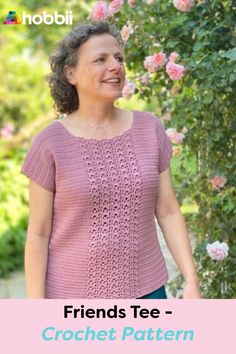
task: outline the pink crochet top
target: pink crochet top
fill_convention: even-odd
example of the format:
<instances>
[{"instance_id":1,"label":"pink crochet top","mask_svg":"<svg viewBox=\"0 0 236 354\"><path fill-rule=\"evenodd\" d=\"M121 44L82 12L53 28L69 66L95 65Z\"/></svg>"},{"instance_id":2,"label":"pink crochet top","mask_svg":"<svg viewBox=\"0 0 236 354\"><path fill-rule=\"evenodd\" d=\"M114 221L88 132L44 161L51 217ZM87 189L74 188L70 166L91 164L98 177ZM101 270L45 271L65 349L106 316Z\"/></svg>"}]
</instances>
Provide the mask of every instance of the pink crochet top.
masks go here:
<instances>
[{"instance_id":1,"label":"pink crochet top","mask_svg":"<svg viewBox=\"0 0 236 354\"><path fill-rule=\"evenodd\" d=\"M159 288L166 283L168 277L166 265L158 241L155 220L155 206L159 174L168 168L172 153L171 144L160 121L150 113L135 111L132 127L120 135L110 139L96 140L72 136L58 120L54 121L36 136L20 171L46 189L54 193L54 208L51 233L49 243L48 263L46 278L46 298L139 298Z\"/></svg>"}]
</instances>

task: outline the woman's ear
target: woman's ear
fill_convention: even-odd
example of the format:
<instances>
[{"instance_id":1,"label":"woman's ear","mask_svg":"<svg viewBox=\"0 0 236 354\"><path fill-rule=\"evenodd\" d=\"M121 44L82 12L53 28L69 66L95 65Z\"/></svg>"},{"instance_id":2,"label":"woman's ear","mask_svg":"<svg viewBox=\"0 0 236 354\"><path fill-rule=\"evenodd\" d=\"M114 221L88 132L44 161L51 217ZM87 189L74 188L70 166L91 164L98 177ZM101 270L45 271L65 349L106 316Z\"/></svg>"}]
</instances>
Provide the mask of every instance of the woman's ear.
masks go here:
<instances>
[{"instance_id":1,"label":"woman's ear","mask_svg":"<svg viewBox=\"0 0 236 354\"><path fill-rule=\"evenodd\" d=\"M67 65L65 65L63 69L64 74L70 84L75 85L76 85L77 81L75 74L75 68Z\"/></svg>"}]
</instances>

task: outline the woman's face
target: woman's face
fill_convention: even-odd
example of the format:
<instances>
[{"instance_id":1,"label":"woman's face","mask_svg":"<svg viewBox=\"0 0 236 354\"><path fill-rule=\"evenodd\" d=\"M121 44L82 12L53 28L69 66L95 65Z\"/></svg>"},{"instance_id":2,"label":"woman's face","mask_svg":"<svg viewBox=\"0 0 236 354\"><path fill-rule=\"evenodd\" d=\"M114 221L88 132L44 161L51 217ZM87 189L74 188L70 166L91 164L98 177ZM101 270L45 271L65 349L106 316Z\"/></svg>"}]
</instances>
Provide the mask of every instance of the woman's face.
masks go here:
<instances>
[{"instance_id":1,"label":"woman's face","mask_svg":"<svg viewBox=\"0 0 236 354\"><path fill-rule=\"evenodd\" d=\"M100 35L92 35L85 43L81 45L78 51L78 62L76 67L68 67L66 70L66 75L70 83L76 86L80 101L85 97L90 98L95 100L102 99L106 101L112 101L121 96L125 81L124 55L123 50L115 38L108 34L102 34Z\"/></svg>"}]
</instances>

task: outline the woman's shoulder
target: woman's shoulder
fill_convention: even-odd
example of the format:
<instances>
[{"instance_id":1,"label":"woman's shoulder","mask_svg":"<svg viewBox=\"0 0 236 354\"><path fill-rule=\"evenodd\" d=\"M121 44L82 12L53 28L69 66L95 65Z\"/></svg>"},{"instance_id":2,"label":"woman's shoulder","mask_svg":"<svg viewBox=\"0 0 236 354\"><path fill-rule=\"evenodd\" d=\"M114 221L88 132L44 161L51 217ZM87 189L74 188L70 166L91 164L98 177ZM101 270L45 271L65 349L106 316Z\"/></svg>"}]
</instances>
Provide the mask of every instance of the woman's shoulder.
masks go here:
<instances>
[{"instance_id":1,"label":"woman's shoulder","mask_svg":"<svg viewBox=\"0 0 236 354\"><path fill-rule=\"evenodd\" d=\"M33 136L32 140L32 144L41 144L46 147L46 146L50 147L53 143L54 146L56 142L59 141L60 141L60 129L58 129L58 119L54 119L53 121L46 126L40 130Z\"/></svg>"},{"instance_id":2,"label":"woman's shoulder","mask_svg":"<svg viewBox=\"0 0 236 354\"><path fill-rule=\"evenodd\" d=\"M147 126L158 127L162 126L162 124L160 118L153 113L149 111L147 111L135 110L134 113L137 119L142 123Z\"/></svg>"},{"instance_id":3,"label":"woman's shoulder","mask_svg":"<svg viewBox=\"0 0 236 354\"><path fill-rule=\"evenodd\" d=\"M136 113L136 115L138 115L147 119L147 120L149 119L150 121L154 121L158 119L159 119L155 114L149 111L135 110L132 111Z\"/></svg>"},{"instance_id":4,"label":"woman's shoulder","mask_svg":"<svg viewBox=\"0 0 236 354\"><path fill-rule=\"evenodd\" d=\"M54 136L58 134L59 134L60 130L58 129L57 129L59 121L59 119L55 119L51 121L51 122L36 133L35 137L39 138L43 140L45 139L45 140L49 139Z\"/></svg>"},{"instance_id":5,"label":"woman's shoulder","mask_svg":"<svg viewBox=\"0 0 236 354\"><path fill-rule=\"evenodd\" d=\"M160 118L153 113L148 111L135 111L136 120L136 124L139 128L138 130L150 138L156 140L161 141L166 138L166 134L165 127Z\"/></svg>"}]
</instances>

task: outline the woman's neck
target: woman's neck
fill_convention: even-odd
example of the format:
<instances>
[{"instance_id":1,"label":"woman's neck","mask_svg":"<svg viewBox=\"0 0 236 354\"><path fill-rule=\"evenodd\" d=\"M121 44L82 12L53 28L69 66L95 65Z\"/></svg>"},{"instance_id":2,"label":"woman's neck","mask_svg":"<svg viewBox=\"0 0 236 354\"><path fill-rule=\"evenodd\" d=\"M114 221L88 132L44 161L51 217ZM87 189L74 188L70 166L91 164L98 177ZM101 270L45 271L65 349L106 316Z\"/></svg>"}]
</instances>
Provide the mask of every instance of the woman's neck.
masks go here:
<instances>
[{"instance_id":1,"label":"woman's neck","mask_svg":"<svg viewBox=\"0 0 236 354\"><path fill-rule=\"evenodd\" d=\"M81 123L94 124L94 125L99 124L109 123L115 120L117 117L119 113L119 109L112 104L110 103L108 104L100 104L84 105L80 105L79 109L75 112L75 118L80 120Z\"/></svg>"}]
</instances>

